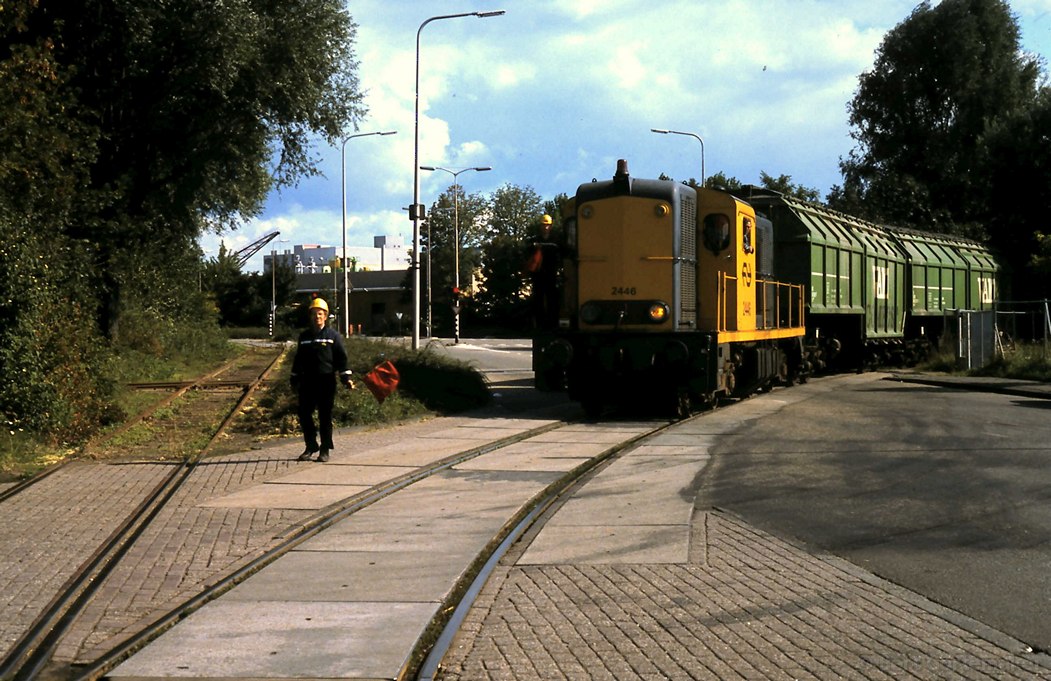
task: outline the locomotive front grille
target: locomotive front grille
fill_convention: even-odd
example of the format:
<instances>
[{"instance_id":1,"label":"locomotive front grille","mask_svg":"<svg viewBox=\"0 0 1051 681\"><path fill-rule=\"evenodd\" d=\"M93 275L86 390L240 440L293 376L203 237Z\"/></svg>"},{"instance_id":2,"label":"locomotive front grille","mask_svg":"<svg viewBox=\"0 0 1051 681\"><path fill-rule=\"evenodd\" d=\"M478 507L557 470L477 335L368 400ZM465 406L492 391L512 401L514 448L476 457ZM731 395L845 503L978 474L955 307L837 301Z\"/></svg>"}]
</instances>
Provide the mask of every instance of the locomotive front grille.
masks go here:
<instances>
[{"instance_id":1,"label":"locomotive front grille","mask_svg":"<svg viewBox=\"0 0 1051 681\"><path fill-rule=\"evenodd\" d=\"M697 211L696 200L691 196L683 196L681 203L680 250L682 264L679 269L679 287L680 303L679 326L685 328L695 328L697 323L696 267L697 253Z\"/></svg>"}]
</instances>

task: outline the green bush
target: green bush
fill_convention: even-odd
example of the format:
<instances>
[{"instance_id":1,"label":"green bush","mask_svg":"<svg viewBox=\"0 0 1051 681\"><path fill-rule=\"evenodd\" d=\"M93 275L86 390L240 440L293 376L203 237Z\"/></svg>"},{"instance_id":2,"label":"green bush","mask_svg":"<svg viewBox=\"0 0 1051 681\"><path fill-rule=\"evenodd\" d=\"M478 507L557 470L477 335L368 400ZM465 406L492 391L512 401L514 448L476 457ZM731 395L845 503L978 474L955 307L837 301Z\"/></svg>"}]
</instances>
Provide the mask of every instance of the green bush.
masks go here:
<instances>
[{"instance_id":1,"label":"green bush","mask_svg":"<svg viewBox=\"0 0 1051 681\"><path fill-rule=\"evenodd\" d=\"M167 318L149 309L129 309L122 314L119 328L112 343L112 359L108 370L118 383L168 380L177 380L198 375L233 355L236 351L212 317L205 314L178 320Z\"/></svg>"},{"instance_id":2,"label":"green bush","mask_svg":"<svg viewBox=\"0 0 1051 681\"><path fill-rule=\"evenodd\" d=\"M443 413L453 413L483 406L488 403L491 397L484 375L469 365L434 351L430 346L414 351L395 342L369 340L354 337L346 340L350 366L359 377L386 360L392 361L399 373L400 379L398 390L409 394L417 399L429 409Z\"/></svg>"},{"instance_id":3,"label":"green bush","mask_svg":"<svg viewBox=\"0 0 1051 681\"><path fill-rule=\"evenodd\" d=\"M54 444L78 441L112 416L109 412L114 384L105 376L106 346L98 333L87 293L77 280L77 271L67 264L85 256L64 243L46 258L40 253L45 246L38 232L18 221L6 222L0 218L0 262L4 263L0 270L0 411L7 431L28 433L46 443Z\"/></svg>"},{"instance_id":4,"label":"green bush","mask_svg":"<svg viewBox=\"0 0 1051 681\"><path fill-rule=\"evenodd\" d=\"M343 427L391 423L432 413L453 413L485 405L490 399L490 393L483 375L468 365L427 349L412 351L395 342L353 337L346 340L349 367L353 370L357 390L338 389L333 412L334 426ZM297 396L288 383L294 350L291 350L274 373L270 387L257 400L256 406L239 421L238 430L285 435L299 432L297 417ZM381 403L375 399L362 380L364 375L389 358L401 374L398 389Z\"/></svg>"}]
</instances>

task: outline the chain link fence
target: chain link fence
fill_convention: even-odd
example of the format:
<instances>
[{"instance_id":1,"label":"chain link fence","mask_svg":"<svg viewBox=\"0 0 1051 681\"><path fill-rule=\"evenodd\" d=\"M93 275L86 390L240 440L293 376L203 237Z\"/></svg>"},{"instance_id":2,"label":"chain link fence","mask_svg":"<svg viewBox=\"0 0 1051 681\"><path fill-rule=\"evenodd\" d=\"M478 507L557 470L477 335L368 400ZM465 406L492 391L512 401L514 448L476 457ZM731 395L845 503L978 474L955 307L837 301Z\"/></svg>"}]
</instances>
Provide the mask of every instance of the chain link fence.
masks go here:
<instances>
[{"instance_id":1,"label":"chain link fence","mask_svg":"<svg viewBox=\"0 0 1051 681\"><path fill-rule=\"evenodd\" d=\"M1046 359L1051 353L1051 301L1045 300L1034 301L1015 301L999 302L994 310L985 311L963 310L949 310L945 312L944 327L946 339L954 348L957 368L963 370L975 369L986 365L996 357L1008 356L1024 346L1028 351L1041 351Z\"/></svg>"}]
</instances>

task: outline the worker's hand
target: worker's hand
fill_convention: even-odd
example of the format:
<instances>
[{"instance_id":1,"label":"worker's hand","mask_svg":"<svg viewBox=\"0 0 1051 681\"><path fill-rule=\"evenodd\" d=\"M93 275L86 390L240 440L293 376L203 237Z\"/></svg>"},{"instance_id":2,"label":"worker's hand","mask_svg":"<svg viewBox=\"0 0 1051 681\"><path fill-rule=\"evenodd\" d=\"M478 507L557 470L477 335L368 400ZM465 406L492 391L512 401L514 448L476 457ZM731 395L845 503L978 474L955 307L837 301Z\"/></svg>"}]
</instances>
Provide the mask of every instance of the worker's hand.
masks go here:
<instances>
[{"instance_id":1,"label":"worker's hand","mask_svg":"<svg viewBox=\"0 0 1051 681\"><path fill-rule=\"evenodd\" d=\"M355 390L356 387L353 381L348 377L343 380L344 386L350 390Z\"/></svg>"}]
</instances>

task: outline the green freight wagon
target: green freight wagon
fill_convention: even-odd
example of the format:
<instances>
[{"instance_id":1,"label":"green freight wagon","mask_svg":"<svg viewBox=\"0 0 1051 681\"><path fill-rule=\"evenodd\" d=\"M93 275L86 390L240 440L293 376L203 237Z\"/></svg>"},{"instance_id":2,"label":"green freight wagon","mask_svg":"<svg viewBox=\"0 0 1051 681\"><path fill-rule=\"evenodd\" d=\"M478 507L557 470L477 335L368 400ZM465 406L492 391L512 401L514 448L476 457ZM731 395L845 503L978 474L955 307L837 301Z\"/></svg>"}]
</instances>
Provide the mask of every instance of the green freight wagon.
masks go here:
<instances>
[{"instance_id":1,"label":"green freight wagon","mask_svg":"<svg viewBox=\"0 0 1051 681\"><path fill-rule=\"evenodd\" d=\"M993 309L996 287L997 264L989 251L976 242L954 236L896 228L887 228L908 256L908 289L911 299L909 309L909 328L905 331L908 337L925 336L934 340L941 334L944 316L947 311L964 310L980 311Z\"/></svg>"},{"instance_id":2,"label":"green freight wagon","mask_svg":"<svg viewBox=\"0 0 1051 681\"><path fill-rule=\"evenodd\" d=\"M845 366L857 366L877 360L892 360L901 352L908 301L905 295L907 257L894 239L884 228L832 210L771 191L752 187L746 196L754 208L773 222L775 238L775 279L807 286L809 303L806 316L810 342L818 349L814 355L819 367L827 363Z\"/></svg>"}]
</instances>

